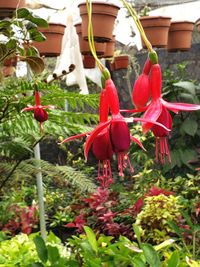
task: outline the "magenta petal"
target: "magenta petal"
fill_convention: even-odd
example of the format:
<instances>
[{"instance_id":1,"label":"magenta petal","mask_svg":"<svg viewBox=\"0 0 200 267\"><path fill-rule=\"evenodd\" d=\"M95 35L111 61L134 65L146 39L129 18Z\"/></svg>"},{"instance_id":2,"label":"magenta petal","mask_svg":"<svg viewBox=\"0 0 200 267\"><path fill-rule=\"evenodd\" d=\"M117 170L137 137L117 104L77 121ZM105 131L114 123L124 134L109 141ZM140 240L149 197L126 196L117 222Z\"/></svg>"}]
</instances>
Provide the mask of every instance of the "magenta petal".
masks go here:
<instances>
[{"instance_id":1,"label":"magenta petal","mask_svg":"<svg viewBox=\"0 0 200 267\"><path fill-rule=\"evenodd\" d=\"M195 104L183 103L170 103L162 99L161 98L162 103L166 108L171 110L172 111L176 113L179 111L191 111L200 110L200 105Z\"/></svg>"},{"instance_id":2,"label":"magenta petal","mask_svg":"<svg viewBox=\"0 0 200 267\"><path fill-rule=\"evenodd\" d=\"M131 140L132 141L137 144L144 150L146 151L146 150L140 141L136 138L132 136L130 136Z\"/></svg>"},{"instance_id":3,"label":"magenta petal","mask_svg":"<svg viewBox=\"0 0 200 267\"><path fill-rule=\"evenodd\" d=\"M91 146L93 142L95 137L106 127L110 124L110 119L109 121L102 123L101 123L94 129L86 140L85 146L84 148L84 152L85 158L87 161L89 151Z\"/></svg>"},{"instance_id":4,"label":"magenta petal","mask_svg":"<svg viewBox=\"0 0 200 267\"><path fill-rule=\"evenodd\" d=\"M62 143L68 142L75 139L80 138L81 138L86 135L89 135L91 133L89 132L85 133L83 133L73 136L69 137L65 139L60 143L58 144L64 144Z\"/></svg>"},{"instance_id":5,"label":"magenta petal","mask_svg":"<svg viewBox=\"0 0 200 267\"><path fill-rule=\"evenodd\" d=\"M144 114L143 118L149 121L151 121L151 124L150 122L146 122L142 123L142 125L143 133L147 133L151 128L155 122L156 122L162 111L162 105L160 99L160 98L151 102L151 103L148 108Z\"/></svg>"},{"instance_id":6,"label":"magenta petal","mask_svg":"<svg viewBox=\"0 0 200 267\"><path fill-rule=\"evenodd\" d=\"M33 110L35 110L36 107L34 106L29 106L31 107L27 107L21 110L21 112Z\"/></svg>"}]
</instances>

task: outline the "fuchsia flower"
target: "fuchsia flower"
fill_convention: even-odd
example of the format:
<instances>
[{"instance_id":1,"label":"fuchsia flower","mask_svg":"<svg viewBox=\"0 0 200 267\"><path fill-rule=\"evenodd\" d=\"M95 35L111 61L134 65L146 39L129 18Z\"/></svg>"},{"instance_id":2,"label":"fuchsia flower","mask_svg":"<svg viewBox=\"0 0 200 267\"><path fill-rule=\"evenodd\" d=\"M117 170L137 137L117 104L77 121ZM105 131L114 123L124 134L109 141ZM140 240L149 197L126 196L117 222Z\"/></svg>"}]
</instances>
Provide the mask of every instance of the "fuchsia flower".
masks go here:
<instances>
[{"instance_id":1,"label":"fuchsia flower","mask_svg":"<svg viewBox=\"0 0 200 267\"><path fill-rule=\"evenodd\" d=\"M40 124L40 128L41 132L43 130L42 123L47 120L48 120L48 113L44 110L47 108L53 109L55 107L51 105L46 106L42 106L40 100L40 94L38 90L35 90L34 92L35 102L35 106L30 106L23 109L22 112L25 111L35 110L34 111L34 117Z\"/></svg>"},{"instance_id":2,"label":"fuchsia flower","mask_svg":"<svg viewBox=\"0 0 200 267\"><path fill-rule=\"evenodd\" d=\"M172 128L172 119L170 114L168 110L174 111L172 112L177 113L180 111L194 111L200 109L200 105L191 104L185 103L171 103L167 102L163 99L161 95L162 83L162 77L161 68L159 64L155 64L151 66L150 79L150 83L152 99L150 103L146 106L146 110L144 114L143 119L145 119L149 122L142 122L143 133L148 132L151 128L156 138L156 160L160 159L160 162L163 163L165 162L165 157L167 157L169 162L171 161L170 154L168 146L167 137L169 136L169 132L165 131L164 129L157 125L155 125L155 122L159 122L171 130ZM139 113L142 110L138 110ZM160 157L157 155L160 153Z\"/></svg>"},{"instance_id":3,"label":"fuchsia flower","mask_svg":"<svg viewBox=\"0 0 200 267\"><path fill-rule=\"evenodd\" d=\"M129 130L127 123L124 117L120 114L119 107L119 101L117 91L113 82L110 78L105 83L105 89L102 90L100 96L100 122L92 132L88 133L84 133L74 136L68 138L62 141L61 144L72 140L78 138L88 135L85 145L84 149L84 153L86 160L91 147L94 155L99 161L99 165L98 178L101 182L102 187L107 187L110 182L112 182L112 173L111 169L110 162L114 153L118 154L118 161L119 175L124 177L123 170L128 164L130 167L130 169L133 173L133 168L130 163L128 156L128 151L130 147L130 141L137 143L140 147L144 149L144 148L139 140L131 136ZM108 119L109 109L111 112L111 117L112 118ZM101 171L101 162L102 164L102 174Z\"/></svg>"},{"instance_id":4,"label":"fuchsia flower","mask_svg":"<svg viewBox=\"0 0 200 267\"><path fill-rule=\"evenodd\" d=\"M136 108L141 108L145 106L148 101L150 97L150 87L149 76L148 76L152 65L150 59L147 59L146 61L141 75L137 78L133 87L132 94L132 99L133 103Z\"/></svg>"}]
</instances>

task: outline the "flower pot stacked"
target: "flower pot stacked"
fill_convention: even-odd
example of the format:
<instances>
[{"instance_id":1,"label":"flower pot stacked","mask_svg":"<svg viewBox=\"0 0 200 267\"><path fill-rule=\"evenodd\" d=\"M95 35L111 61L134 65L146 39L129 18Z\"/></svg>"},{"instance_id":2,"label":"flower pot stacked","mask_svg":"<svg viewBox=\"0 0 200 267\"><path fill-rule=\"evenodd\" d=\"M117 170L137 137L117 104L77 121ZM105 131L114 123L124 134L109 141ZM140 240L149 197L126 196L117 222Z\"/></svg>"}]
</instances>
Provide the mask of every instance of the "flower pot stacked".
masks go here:
<instances>
[{"instance_id":1,"label":"flower pot stacked","mask_svg":"<svg viewBox=\"0 0 200 267\"><path fill-rule=\"evenodd\" d=\"M83 62L84 68L88 69L95 68L96 64L94 57L91 55L84 55L83 60Z\"/></svg>"},{"instance_id":2,"label":"flower pot stacked","mask_svg":"<svg viewBox=\"0 0 200 267\"><path fill-rule=\"evenodd\" d=\"M79 37L80 50L82 55L91 55L91 51L90 50L88 41L83 39L82 37L81 24L82 23L79 23L75 25L77 33ZM101 56L102 55L104 54L106 46L106 43L99 43L95 42L95 47L97 55Z\"/></svg>"},{"instance_id":3,"label":"flower pot stacked","mask_svg":"<svg viewBox=\"0 0 200 267\"><path fill-rule=\"evenodd\" d=\"M148 40L149 40L153 47L158 47L163 48L167 47L168 39L168 34L170 26L171 20L171 18L169 17L157 16L145 16L140 18L140 21L143 27ZM146 48L145 44L143 42L143 48Z\"/></svg>"},{"instance_id":4,"label":"flower pot stacked","mask_svg":"<svg viewBox=\"0 0 200 267\"><path fill-rule=\"evenodd\" d=\"M105 58L109 58L113 57L115 49L115 36L113 36L111 41L110 41L106 43L106 47L105 52L103 56Z\"/></svg>"},{"instance_id":5,"label":"flower pot stacked","mask_svg":"<svg viewBox=\"0 0 200 267\"><path fill-rule=\"evenodd\" d=\"M107 42L111 40L112 40L114 25L119 9L119 7L113 4L99 2L96 2L92 3L92 20L93 32L94 40L98 42ZM80 14L82 21L82 35L83 39L87 40L88 38L88 18L87 7L86 3L81 3L80 5L79 3Z\"/></svg>"},{"instance_id":6,"label":"flower pot stacked","mask_svg":"<svg viewBox=\"0 0 200 267\"><path fill-rule=\"evenodd\" d=\"M54 57L59 56L61 52L62 40L66 26L61 24L49 23L49 24L48 28L41 28L40 31L45 35L46 39L45 41L41 42L34 42L34 46L37 48L40 53L41 56Z\"/></svg>"},{"instance_id":7,"label":"flower pot stacked","mask_svg":"<svg viewBox=\"0 0 200 267\"><path fill-rule=\"evenodd\" d=\"M189 21L175 21L177 22L172 22L170 26L168 38L168 48L167 46L168 51L178 51L178 50L182 51L186 51L190 49L191 48L192 34L194 26L194 23Z\"/></svg>"},{"instance_id":8,"label":"flower pot stacked","mask_svg":"<svg viewBox=\"0 0 200 267\"><path fill-rule=\"evenodd\" d=\"M13 12L17 9L15 8L20 8L25 7L26 0L0 0L0 19L3 19L7 17L11 17L13 16Z\"/></svg>"},{"instance_id":9,"label":"flower pot stacked","mask_svg":"<svg viewBox=\"0 0 200 267\"><path fill-rule=\"evenodd\" d=\"M93 37L95 42L95 46L96 52L99 57L112 57L114 52L115 37L113 39L113 33L115 20L118 14L119 8L118 6L104 2L93 2L92 5L92 19ZM90 49L88 43L88 16L87 7L86 2L79 4L80 15L83 23L75 25L76 27L77 33L79 36L80 48L81 52L84 57L83 63L85 68L93 66L95 67L95 63L91 61L91 54ZM87 65L86 63L89 58L91 64Z\"/></svg>"}]
</instances>

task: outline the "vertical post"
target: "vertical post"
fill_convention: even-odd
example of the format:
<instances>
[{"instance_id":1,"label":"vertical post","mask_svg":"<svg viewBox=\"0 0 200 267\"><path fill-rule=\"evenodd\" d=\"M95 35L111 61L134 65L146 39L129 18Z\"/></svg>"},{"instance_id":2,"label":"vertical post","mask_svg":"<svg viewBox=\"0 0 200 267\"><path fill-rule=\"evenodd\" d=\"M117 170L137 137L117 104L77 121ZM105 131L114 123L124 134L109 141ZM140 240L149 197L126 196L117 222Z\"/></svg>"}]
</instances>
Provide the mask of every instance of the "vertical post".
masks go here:
<instances>
[{"instance_id":1,"label":"vertical post","mask_svg":"<svg viewBox=\"0 0 200 267\"><path fill-rule=\"evenodd\" d=\"M38 195L39 209L40 227L41 235L45 242L46 240L46 231L45 216L44 199L43 183L42 178L41 168L38 163L38 171L36 175L37 187ZM37 143L34 148L34 155L36 160L40 160L41 159L40 154L40 147L39 143Z\"/></svg>"}]
</instances>

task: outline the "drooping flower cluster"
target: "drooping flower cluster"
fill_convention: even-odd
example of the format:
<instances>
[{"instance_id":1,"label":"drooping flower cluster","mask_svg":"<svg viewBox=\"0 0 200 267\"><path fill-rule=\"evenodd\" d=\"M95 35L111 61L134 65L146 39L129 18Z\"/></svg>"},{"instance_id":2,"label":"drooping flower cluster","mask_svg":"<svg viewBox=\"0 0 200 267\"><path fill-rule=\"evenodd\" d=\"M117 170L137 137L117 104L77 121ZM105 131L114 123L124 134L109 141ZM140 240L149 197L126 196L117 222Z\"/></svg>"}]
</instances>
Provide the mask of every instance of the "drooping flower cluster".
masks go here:
<instances>
[{"instance_id":1,"label":"drooping flower cluster","mask_svg":"<svg viewBox=\"0 0 200 267\"><path fill-rule=\"evenodd\" d=\"M37 89L34 91L35 105L33 106L29 106L23 109L22 112L24 111L28 111L33 110L34 112L34 118L40 123L40 127L41 133L43 130L43 125L42 125L47 119L48 121L48 114L45 109L54 109L54 106L50 105L46 106L42 106L41 104L40 97L40 93Z\"/></svg>"},{"instance_id":2,"label":"drooping flower cluster","mask_svg":"<svg viewBox=\"0 0 200 267\"><path fill-rule=\"evenodd\" d=\"M162 74L160 65L158 63L154 64L150 64L148 58L143 71L142 76L139 76L134 85L132 95L132 99L134 104L137 109L132 112L138 112L145 111L143 118L147 120L147 122L143 122L142 125L143 133L145 134L151 129L156 139L156 162L160 161L162 164L165 163L167 157L168 162L171 162L170 153L169 151L167 138L168 138L170 132L164 128L154 123L158 122L167 128L167 129L172 130L172 118L168 110L177 113L180 111L194 111L200 109L200 105L191 104L185 103L170 103L164 100L161 95L162 91ZM145 105L151 95L151 99L150 103L145 106ZM140 78L144 76L146 78ZM146 82L148 78L149 82Z\"/></svg>"}]
</instances>

